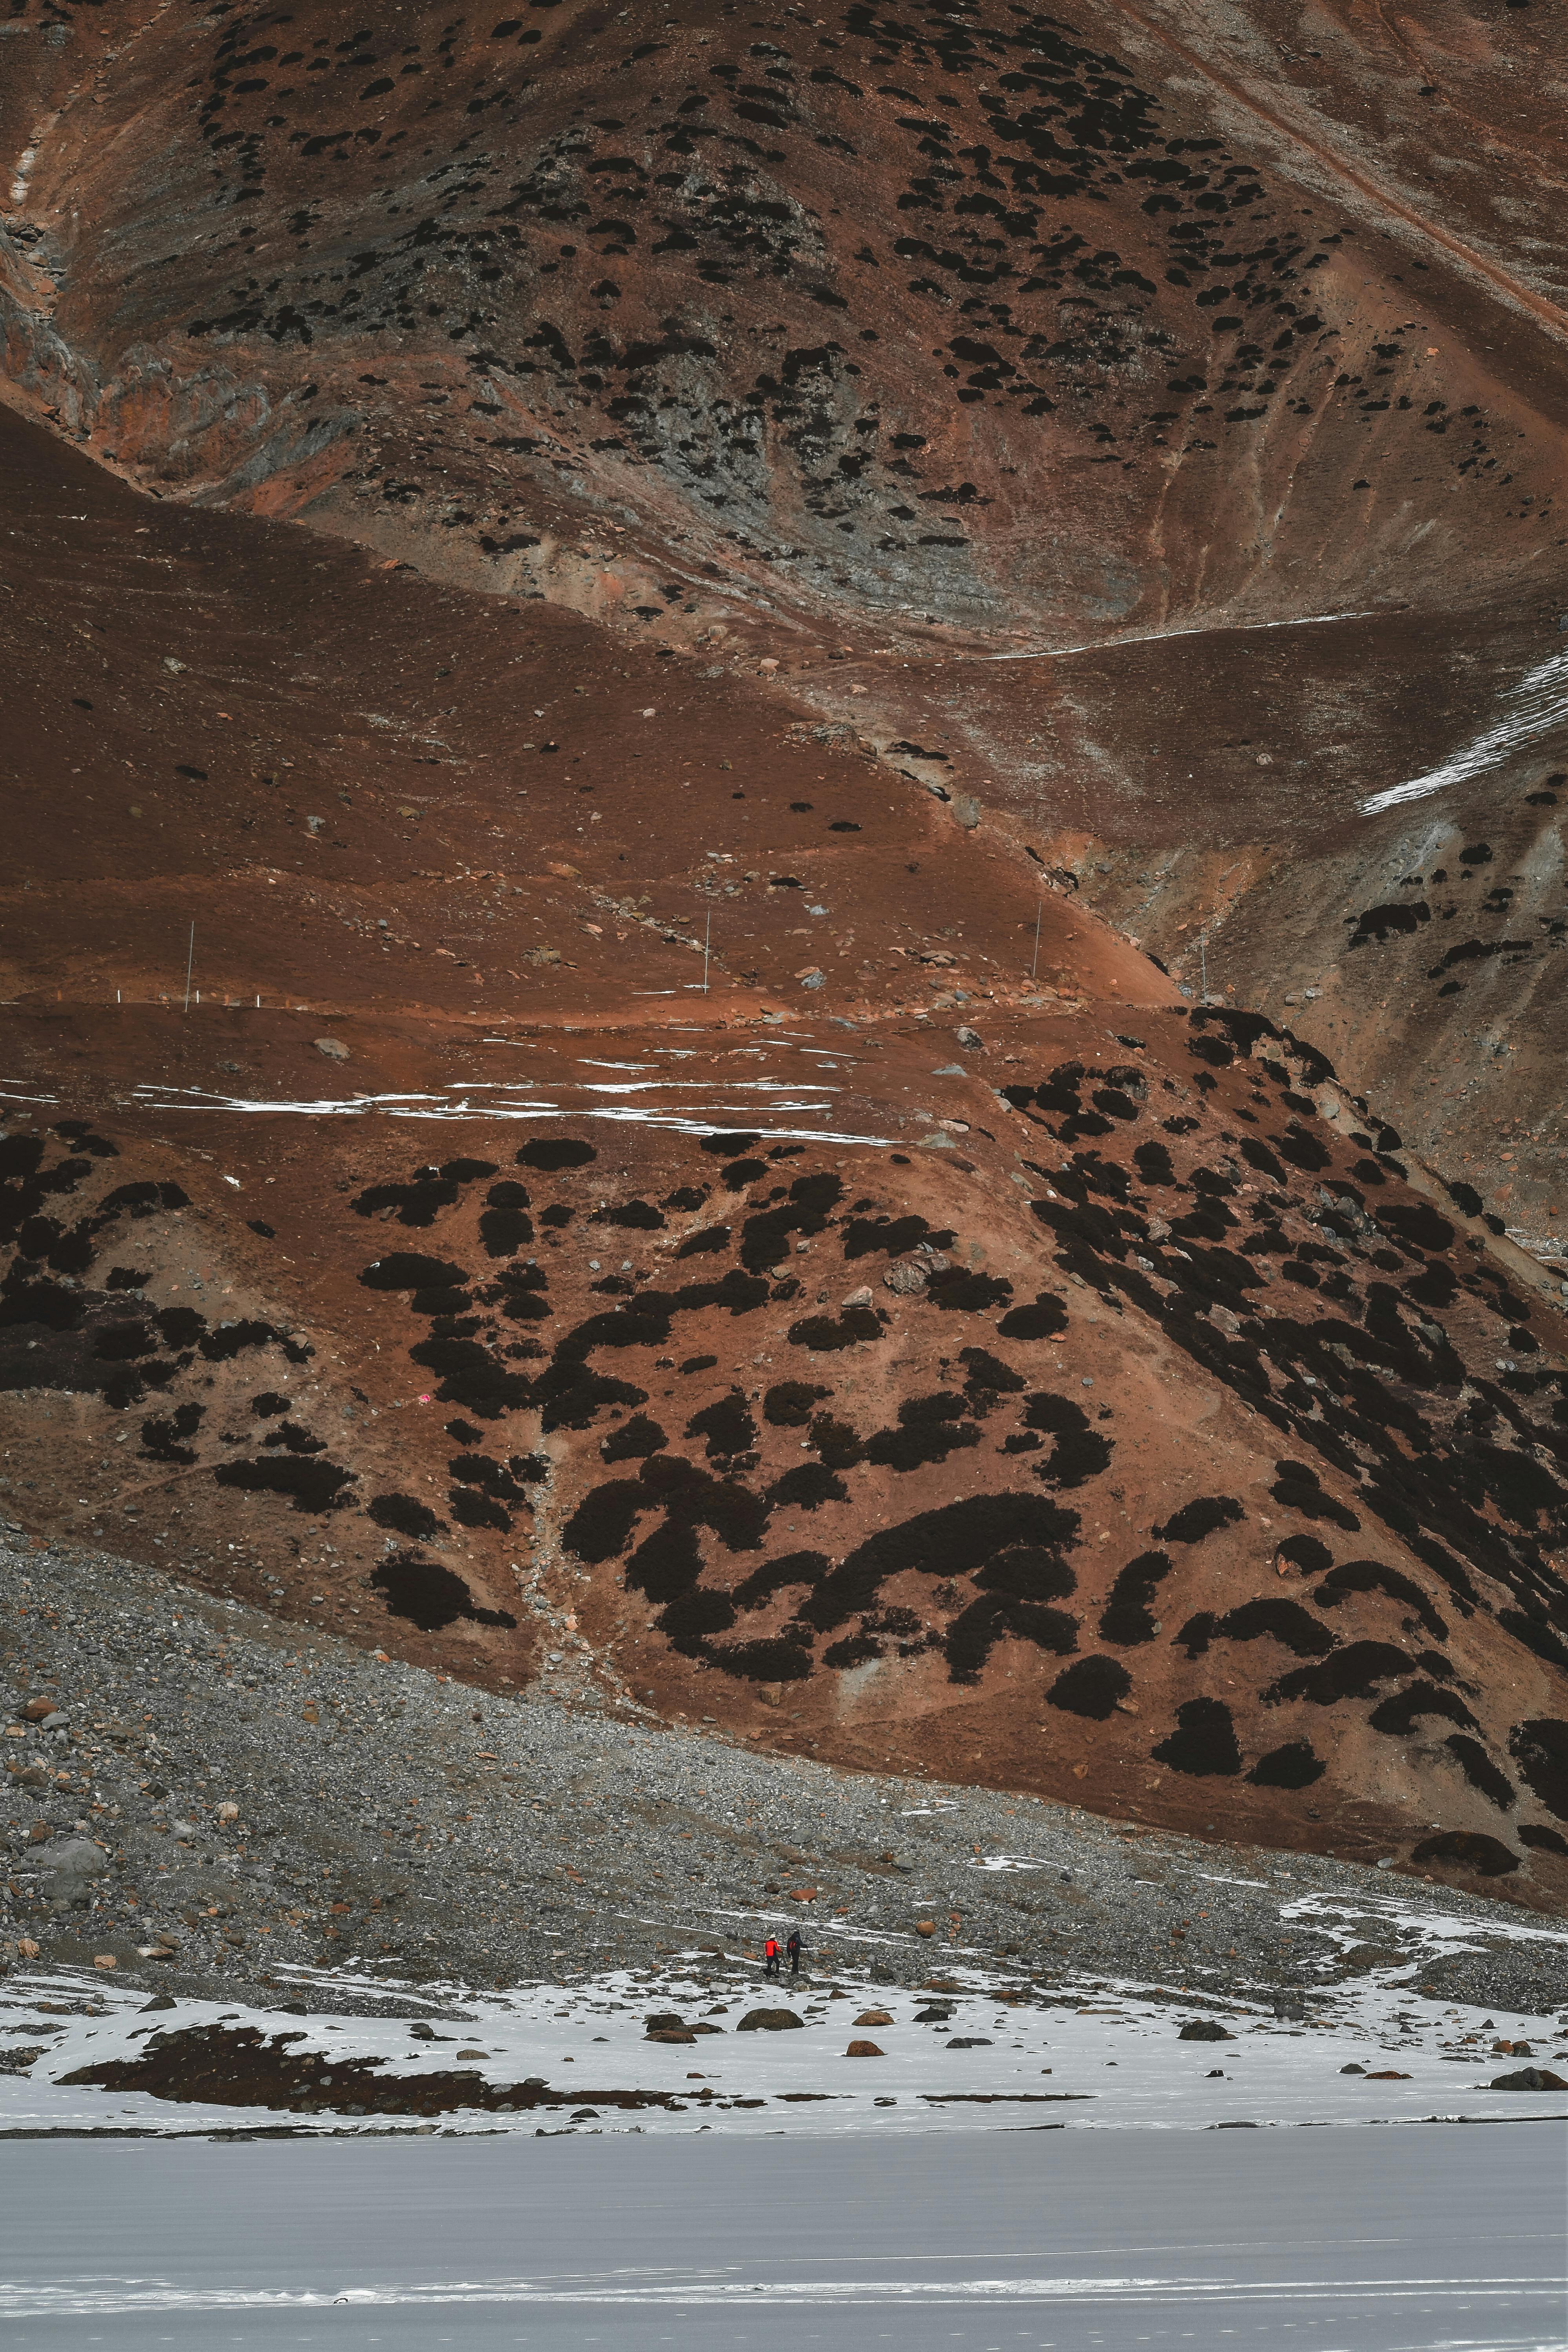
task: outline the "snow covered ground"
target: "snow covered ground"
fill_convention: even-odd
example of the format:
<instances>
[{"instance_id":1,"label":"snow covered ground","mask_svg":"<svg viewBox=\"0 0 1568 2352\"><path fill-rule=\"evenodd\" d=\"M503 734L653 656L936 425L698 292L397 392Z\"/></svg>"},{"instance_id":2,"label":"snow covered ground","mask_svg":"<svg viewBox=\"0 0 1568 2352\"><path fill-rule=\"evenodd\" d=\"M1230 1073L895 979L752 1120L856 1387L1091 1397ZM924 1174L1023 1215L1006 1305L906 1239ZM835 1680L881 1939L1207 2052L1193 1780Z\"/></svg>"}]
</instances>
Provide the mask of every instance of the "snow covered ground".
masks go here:
<instances>
[{"instance_id":1,"label":"snow covered ground","mask_svg":"<svg viewBox=\"0 0 1568 2352\"><path fill-rule=\"evenodd\" d=\"M745 1959L694 1949L658 1969L583 1973L565 1983L483 1990L345 1970L279 1969L276 2008L183 1999L149 2014L145 1993L89 1971L18 1972L0 1987L0 2050L19 2071L0 2071L0 2135L107 2131L173 2134L274 2127L331 2132L592 2132L858 2135L1035 2128L1165 2130L1568 2117L1568 2093L1490 2089L1494 2077L1531 2064L1568 2076L1568 2016L1480 2011L1422 1995L1423 1957L1313 1993L1304 2017L1097 1976L1071 1989L1034 1985L969 1960L936 1959L938 1991L911 1992L847 1969L773 1987ZM505 2114L459 2107L433 2123L416 2116L238 2108L69 2084L72 2072L137 2055L147 2036L220 2024L290 2035L290 2054L317 2053L324 2084L333 2062L376 2060L401 2081L457 2071L495 2085L542 2080L567 2101L552 2110ZM1474 1923L1392 1894L1377 1907L1430 1957L1475 1937ZM1340 1922L1335 1897L1315 1893L1282 1906L1282 1920L1349 1943L1367 1934L1369 1902L1361 1897ZM1486 1932L1531 1940L1561 1962L1568 1936L1554 1927L1501 1918ZM674 2107L595 2110L594 2092L671 2093ZM658 2013L705 2030L690 2043L648 2041L646 2021ZM790 2008L801 2029L737 2031L757 2007ZM1179 2028L1205 2018L1232 2038L1183 2041ZM1552 1969L1558 2003L1568 2003L1568 1970ZM874 2042L880 2055L847 2056L851 2041Z\"/></svg>"}]
</instances>

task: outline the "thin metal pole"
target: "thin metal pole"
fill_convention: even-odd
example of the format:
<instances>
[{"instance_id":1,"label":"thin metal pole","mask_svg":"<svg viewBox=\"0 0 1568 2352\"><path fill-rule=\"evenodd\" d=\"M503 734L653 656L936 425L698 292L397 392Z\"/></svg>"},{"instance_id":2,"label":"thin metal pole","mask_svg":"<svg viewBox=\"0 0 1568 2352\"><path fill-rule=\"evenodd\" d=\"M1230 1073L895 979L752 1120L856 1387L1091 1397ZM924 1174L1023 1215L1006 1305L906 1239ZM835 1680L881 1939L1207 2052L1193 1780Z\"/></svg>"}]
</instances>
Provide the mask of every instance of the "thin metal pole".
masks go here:
<instances>
[{"instance_id":1,"label":"thin metal pole","mask_svg":"<svg viewBox=\"0 0 1568 2352\"><path fill-rule=\"evenodd\" d=\"M1043 908L1043 899L1037 903L1034 951L1031 968L1031 979L1037 977L1037 965Z\"/></svg>"},{"instance_id":2,"label":"thin metal pole","mask_svg":"<svg viewBox=\"0 0 1568 2352\"><path fill-rule=\"evenodd\" d=\"M190 1005L192 971L194 961L194 946L195 926L193 921L190 928L184 1001L184 1010L188 1013Z\"/></svg>"},{"instance_id":3,"label":"thin metal pole","mask_svg":"<svg viewBox=\"0 0 1568 2352\"><path fill-rule=\"evenodd\" d=\"M708 908L705 926L703 992L706 997L709 992L709 979L711 909L710 905Z\"/></svg>"}]
</instances>

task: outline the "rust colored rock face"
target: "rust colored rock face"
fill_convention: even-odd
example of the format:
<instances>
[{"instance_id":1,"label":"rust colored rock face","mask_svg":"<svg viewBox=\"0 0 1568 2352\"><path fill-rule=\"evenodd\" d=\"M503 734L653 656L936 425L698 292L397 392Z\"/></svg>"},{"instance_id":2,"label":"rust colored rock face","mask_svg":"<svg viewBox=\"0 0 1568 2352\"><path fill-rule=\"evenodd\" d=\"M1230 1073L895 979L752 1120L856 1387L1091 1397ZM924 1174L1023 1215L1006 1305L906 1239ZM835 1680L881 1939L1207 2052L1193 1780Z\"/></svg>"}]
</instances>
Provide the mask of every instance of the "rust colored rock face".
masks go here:
<instances>
[{"instance_id":1,"label":"rust colored rock face","mask_svg":"<svg viewBox=\"0 0 1568 2352\"><path fill-rule=\"evenodd\" d=\"M1404 1863L1552 1907L1568 1895L1568 1395L1557 1223L1568 591L1559 525L1567 297L1542 193L1563 123L1527 10L1388 29L1337 6L1300 20L1154 7L638 16L574 5L456 26L416 5L364 26L328 6L184 19L148 5L16 13L0 29L0 272L6 1097L0 1160L0 1391L14 1509L32 1534L97 1541L481 1685L683 1718L847 1764L940 1771L1187 1827Z\"/></svg>"}]
</instances>

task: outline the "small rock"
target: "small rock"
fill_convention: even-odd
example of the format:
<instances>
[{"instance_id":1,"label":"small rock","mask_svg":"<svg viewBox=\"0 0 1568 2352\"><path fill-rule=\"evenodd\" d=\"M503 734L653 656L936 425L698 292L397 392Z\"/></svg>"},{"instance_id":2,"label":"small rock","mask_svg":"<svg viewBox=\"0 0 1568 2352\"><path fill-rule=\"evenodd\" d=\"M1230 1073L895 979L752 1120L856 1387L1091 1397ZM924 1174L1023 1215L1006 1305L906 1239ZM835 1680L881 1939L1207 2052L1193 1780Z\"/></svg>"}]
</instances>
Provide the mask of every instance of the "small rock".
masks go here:
<instances>
[{"instance_id":1,"label":"small rock","mask_svg":"<svg viewBox=\"0 0 1568 2352\"><path fill-rule=\"evenodd\" d=\"M915 1923L917 1934L927 1938L934 1937L936 1933L936 1923L931 1920L922 1920Z\"/></svg>"},{"instance_id":2,"label":"small rock","mask_svg":"<svg viewBox=\"0 0 1568 2352\"><path fill-rule=\"evenodd\" d=\"M887 2027L894 2021L890 2013L883 2010L870 2009L858 2015L853 2022L858 2027Z\"/></svg>"},{"instance_id":3,"label":"small rock","mask_svg":"<svg viewBox=\"0 0 1568 2352\"><path fill-rule=\"evenodd\" d=\"M863 1285L846 1296L840 1303L844 1308L868 1307L872 1305L873 1295L869 1286Z\"/></svg>"},{"instance_id":4,"label":"small rock","mask_svg":"<svg viewBox=\"0 0 1568 2352\"><path fill-rule=\"evenodd\" d=\"M110 1971L116 1969L118 1963L115 1956L109 1954L100 1954L95 1956L93 1964L96 1969L102 1971Z\"/></svg>"},{"instance_id":5,"label":"small rock","mask_svg":"<svg viewBox=\"0 0 1568 2352\"><path fill-rule=\"evenodd\" d=\"M924 1289L927 1284L929 1268L925 1262L913 1258L904 1258L894 1261L887 1269L883 1278L885 1286L897 1296L913 1296Z\"/></svg>"},{"instance_id":6,"label":"small rock","mask_svg":"<svg viewBox=\"0 0 1568 2352\"><path fill-rule=\"evenodd\" d=\"M52 1698L39 1696L27 1701L20 1711L25 1721L37 1724L45 1720L58 1710L58 1701Z\"/></svg>"},{"instance_id":7,"label":"small rock","mask_svg":"<svg viewBox=\"0 0 1568 2352\"><path fill-rule=\"evenodd\" d=\"M1352 2062L1342 2067L1340 2071L1342 2075L1359 2076L1363 2075L1366 2070L1358 2063Z\"/></svg>"},{"instance_id":8,"label":"small rock","mask_svg":"<svg viewBox=\"0 0 1568 2352\"><path fill-rule=\"evenodd\" d=\"M238 1805L231 1801L226 1801L216 1807L216 1819L221 1822L228 1822L238 1819Z\"/></svg>"},{"instance_id":9,"label":"small rock","mask_svg":"<svg viewBox=\"0 0 1568 2352\"><path fill-rule=\"evenodd\" d=\"M984 1050L983 1040L977 1032L971 1026L962 1026L955 1032L956 1041L963 1048L973 1051Z\"/></svg>"},{"instance_id":10,"label":"small rock","mask_svg":"<svg viewBox=\"0 0 1568 2352\"><path fill-rule=\"evenodd\" d=\"M31 1962L40 1957L40 1946L36 1940L26 1937L17 1938L16 1948L18 1958Z\"/></svg>"},{"instance_id":11,"label":"small rock","mask_svg":"<svg viewBox=\"0 0 1568 2352\"><path fill-rule=\"evenodd\" d=\"M1227 2041L1237 2038L1215 2020L1200 2019L1187 2023L1181 2028L1178 2038L1184 2041L1199 2042L1214 2042Z\"/></svg>"},{"instance_id":12,"label":"small rock","mask_svg":"<svg viewBox=\"0 0 1568 2352\"><path fill-rule=\"evenodd\" d=\"M1553 2091L1558 2092L1568 2090L1568 2082L1551 2070L1531 2064L1493 2079L1489 2086L1493 2090Z\"/></svg>"},{"instance_id":13,"label":"small rock","mask_svg":"<svg viewBox=\"0 0 1568 2352\"><path fill-rule=\"evenodd\" d=\"M736 2031L774 2031L802 2028L805 2021L790 2010L783 2008L760 2008L749 2011L738 2023Z\"/></svg>"},{"instance_id":14,"label":"small rock","mask_svg":"<svg viewBox=\"0 0 1568 2352\"><path fill-rule=\"evenodd\" d=\"M1407 2081L1413 2078L1407 2074L1397 2070L1376 2070L1367 2074L1365 2077L1368 2081Z\"/></svg>"},{"instance_id":15,"label":"small rock","mask_svg":"<svg viewBox=\"0 0 1568 2352\"><path fill-rule=\"evenodd\" d=\"M847 2045L846 2055L852 2058L873 2057L882 2057L886 2053L874 2042L864 2039L856 2039Z\"/></svg>"},{"instance_id":16,"label":"small rock","mask_svg":"<svg viewBox=\"0 0 1568 2352\"><path fill-rule=\"evenodd\" d=\"M795 976L806 991L820 991L825 986L825 975L820 968L809 967L797 971Z\"/></svg>"},{"instance_id":17,"label":"small rock","mask_svg":"<svg viewBox=\"0 0 1568 2352\"><path fill-rule=\"evenodd\" d=\"M990 2039L983 2037L952 2037L947 2045L950 2049L963 2050L994 2046Z\"/></svg>"},{"instance_id":18,"label":"small rock","mask_svg":"<svg viewBox=\"0 0 1568 2352\"><path fill-rule=\"evenodd\" d=\"M350 1057L349 1049L340 1039L331 1036L316 1038L313 1042L316 1050L327 1059L337 1062L346 1061Z\"/></svg>"}]
</instances>

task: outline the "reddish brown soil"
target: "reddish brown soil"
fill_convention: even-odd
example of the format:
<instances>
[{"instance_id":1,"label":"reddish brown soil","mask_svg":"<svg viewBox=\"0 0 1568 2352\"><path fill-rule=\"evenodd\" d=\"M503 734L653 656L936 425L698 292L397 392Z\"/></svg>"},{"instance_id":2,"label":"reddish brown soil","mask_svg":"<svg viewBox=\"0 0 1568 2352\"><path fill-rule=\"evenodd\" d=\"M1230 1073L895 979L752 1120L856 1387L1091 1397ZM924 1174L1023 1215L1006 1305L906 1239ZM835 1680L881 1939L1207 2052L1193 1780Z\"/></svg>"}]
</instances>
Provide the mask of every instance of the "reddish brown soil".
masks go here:
<instances>
[{"instance_id":1,"label":"reddish brown soil","mask_svg":"<svg viewBox=\"0 0 1568 2352\"><path fill-rule=\"evenodd\" d=\"M14 17L0 131L21 188L5 240L5 803L6 1264L0 1309L8 1503L32 1533L96 1540L495 1685L541 1679L851 1762L921 1766L1188 1826L1471 1873L1547 1906L1568 1894L1563 1328L1538 1265L1500 1234L1519 1177L1542 1248L1558 1147L1543 1124L1561 884L1543 755L1370 824L1356 803L1489 724L1499 688L1556 646L1563 292L1521 224L1556 113L1526 72L1532 26L1499 11L1419 36L1452 59L1423 100L1394 93L1403 32L1215 31L1108 7L1081 25L700 16L667 26L574 7L496 35L411 14L408 50L314 5L284 34L252 17L180 22L151 8ZM1491 123L1497 178L1463 163L1440 225L1412 186L1431 106ZM1228 1001L1274 1013L1261 1026L1194 1001L1199 929ZM1493 1052L1521 1002L1538 1006L1542 1045Z\"/></svg>"}]
</instances>

